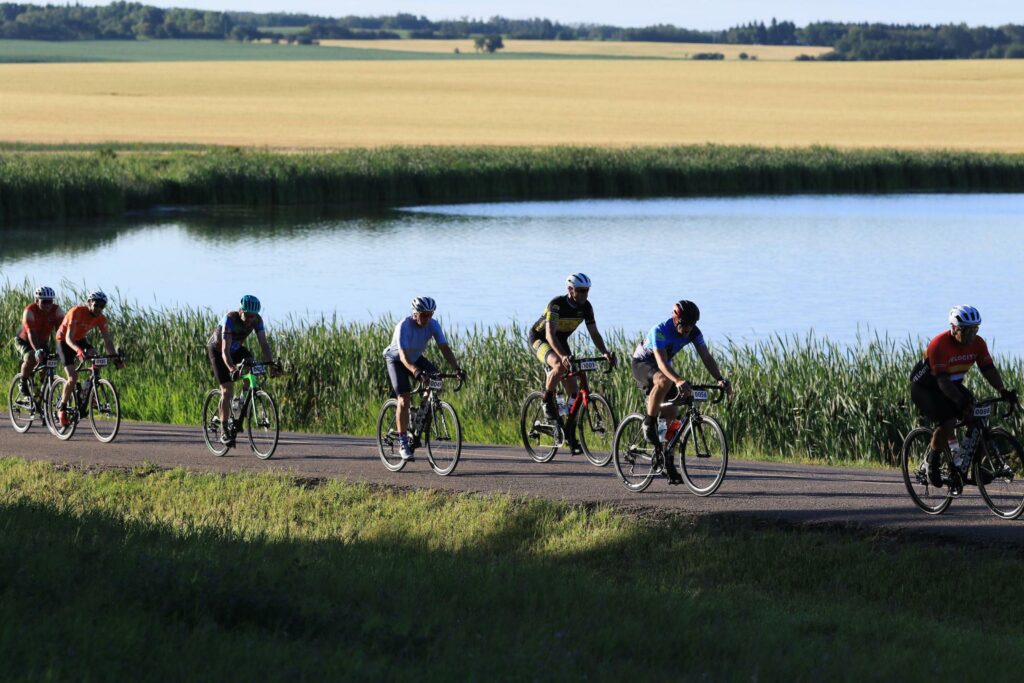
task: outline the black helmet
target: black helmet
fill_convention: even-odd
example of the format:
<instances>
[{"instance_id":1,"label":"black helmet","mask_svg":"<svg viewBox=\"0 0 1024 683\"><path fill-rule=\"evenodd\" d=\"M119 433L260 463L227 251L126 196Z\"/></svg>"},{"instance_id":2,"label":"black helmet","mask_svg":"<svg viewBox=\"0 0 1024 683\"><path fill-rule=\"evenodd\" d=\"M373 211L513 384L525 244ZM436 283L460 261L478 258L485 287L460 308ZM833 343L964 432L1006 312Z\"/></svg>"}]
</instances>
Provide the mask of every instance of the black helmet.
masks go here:
<instances>
[{"instance_id":1,"label":"black helmet","mask_svg":"<svg viewBox=\"0 0 1024 683\"><path fill-rule=\"evenodd\" d=\"M673 306L673 320L677 323L681 320L686 325L693 325L699 320L700 312L696 304L688 300L680 300Z\"/></svg>"}]
</instances>

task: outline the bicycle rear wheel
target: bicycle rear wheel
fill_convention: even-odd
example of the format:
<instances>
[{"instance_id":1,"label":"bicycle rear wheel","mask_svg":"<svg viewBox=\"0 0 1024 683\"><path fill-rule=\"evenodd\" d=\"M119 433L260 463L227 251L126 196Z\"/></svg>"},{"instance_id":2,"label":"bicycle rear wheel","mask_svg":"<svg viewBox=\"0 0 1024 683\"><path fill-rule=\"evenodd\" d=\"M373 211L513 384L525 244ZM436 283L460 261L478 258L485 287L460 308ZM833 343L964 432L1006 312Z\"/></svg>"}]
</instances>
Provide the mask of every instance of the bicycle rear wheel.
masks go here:
<instances>
[{"instance_id":1,"label":"bicycle rear wheel","mask_svg":"<svg viewBox=\"0 0 1024 683\"><path fill-rule=\"evenodd\" d=\"M933 487L928 480L926 458L932 437L932 430L920 426L909 433L904 442L901 455L901 466L905 485L913 502L927 514L936 515L943 513L952 502L952 495L947 485ZM944 482L948 481L952 464L949 459L948 451L944 448L941 454L941 468Z\"/></svg>"},{"instance_id":2,"label":"bicycle rear wheel","mask_svg":"<svg viewBox=\"0 0 1024 683\"><path fill-rule=\"evenodd\" d=\"M33 423L33 401L31 397L25 396L21 393L20 384L21 377L18 373L13 379L9 389L8 396L9 416L13 429L19 433L25 433L30 429Z\"/></svg>"},{"instance_id":3,"label":"bicycle rear wheel","mask_svg":"<svg viewBox=\"0 0 1024 683\"><path fill-rule=\"evenodd\" d=\"M53 435L62 440L67 440L71 438L76 430L78 421L77 398L77 390L73 391L65 409L69 419L69 426L62 426L58 417L58 407L63 395L64 388L68 383L67 378L56 378L48 388L46 396L46 420L48 427Z\"/></svg>"},{"instance_id":4,"label":"bicycle rear wheel","mask_svg":"<svg viewBox=\"0 0 1024 683\"><path fill-rule=\"evenodd\" d=\"M383 404L377 420L377 439L381 461L389 471L398 472L405 466L406 461L402 459L400 452L399 432L396 427L397 399L390 399Z\"/></svg>"},{"instance_id":5,"label":"bicycle rear wheel","mask_svg":"<svg viewBox=\"0 0 1024 683\"><path fill-rule=\"evenodd\" d=\"M679 470L686 486L694 494L702 497L711 495L719 488L726 474L728 462L728 446L724 430L714 417L700 416L689 421L681 438L679 450Z\"/></svg>"},{"instance_id":6,"label":"bicycle rear wheel","mask_svg":"<svg viewBox=\"0 0 1024 683\"><path fill-rule=\"evenodd\" d=\"M120 416L119 399L115 388L111 382L106 379L100 379L92 388L88 397L89 407L88 414L91 428L96 438L103 443L108 443L114 440L118 433L121 420Z\"/></svg>"},{"instance_id":7,"label":"bicycle rear wheel","mask_svg":"<svg viewBox=\"0 0 1024 683\"><path fill-rule=\"evenodd\" d=\"M588 405L582 407L576 418L578 426L579 442L588 460L595 466L600 467L606 466L611 461L616 421L611 406L605 398L596 394L591 394L588 401Z\"/></svg>"},{"instance_id":8,"label":"bicycle rear wheel","mask_svg":"<svg viewBox=\"0 0 1024 683\"><path fill-rule=\"evenodd\" d=\"M523 444L527 452L536 462L545 463L551 460L555 455L563 439L561 426L556 422L552 423L547 420L544 413L544 393L537 391L528 395L521 408L520 429Z\"/></svg>"},{"instance_id":9,"label":"bicycle rear wheel","mask_svg":"<svg viewBox=\"0 0 1024 683\"><path fill-rule=\"evenodd\" d=\"M204 440L208 448L214 455L219 457L225 455L230 448L220 442L220 434L221 424L219 414L219 408L221 395L219 390L213 389L208 392L205 398L202 410L202 424Z\"/></svg>"},{"instance_id":10,"label":"bicycle rear wheel","mask_svg":"<svg viewBox=\"0 0 1024 683\"><path fill-rule=\"evenodd\" d=\"M644 433L643 416L635 413L626 417L618 427L613 438L613 457L616 471L626 488L635 492L641 492L649 486L655 475L655 446L648 442Z\"/></svg>"},{"instance_id":11,"label":"bicycle rear wheel","mask_svg":"<svg viewBox=\"0 0 1024 683\"><path fill-rule=\"evenodd\" d=\"M457 414L451 405L442 401L436 410L432 411L430 419L430 427L426 436L426 443L428 459L435 473L442 476L451 474L458 463L461 452L461 426Z\"/></svg>"},{"instance_id":12,"label":"bicycle rear wheel","mask_svg":"<svg viewBox=\"0 0 1024 683\"><path fill-rule=\"evenodd\" d=\"M258 390L253 394L248 413L247 426L248 436L252 450L257 457L264 460L272 457L279 442L279 428L278 412L275 401L266 391Z\"/></svg>"},{"instance_id":13,"label":"bicycle rear wheel","mask_svg":"<svg viewBox=\"0 0 1024 683\"><path fill-rule=\"evenodd\" d=\"M975 457L974 470L975 481L986 503L993 513L1004 519L1015 519L1024 513L1024 452L1020 443L1008 432L1001 428L994 428Z\"/></svg>"}]
</instances>

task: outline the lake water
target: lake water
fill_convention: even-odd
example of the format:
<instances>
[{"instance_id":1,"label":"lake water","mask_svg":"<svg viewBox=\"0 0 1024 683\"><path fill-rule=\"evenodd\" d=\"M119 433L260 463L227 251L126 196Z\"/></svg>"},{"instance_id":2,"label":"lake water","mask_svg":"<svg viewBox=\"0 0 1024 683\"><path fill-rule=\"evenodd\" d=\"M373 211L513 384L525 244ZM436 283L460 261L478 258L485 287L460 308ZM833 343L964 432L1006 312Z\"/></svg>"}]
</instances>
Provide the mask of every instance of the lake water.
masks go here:
<instances>
[{"instance_id":1,"label":"lake water","mask_svg":"<svg viewBox=\"0 0 1024 683\"><path fill-rule=\"evenodd\" d=\"M673 301L689 297L702 307L701 327L710 339L752 340L772 335L814 333L847 343L867 327L900 338L930 336L943 329L950 305L969 302L982 310L982 333L999 352L1024 355L1024 317L1020 300L1020 254L1024 253L1024 195L978 194L578 201L417 207L369 217L340 216L329 211L166 210L111 221L0 229L0 279L105 288L143 305L210 307L220 312L234 306L242 292L261 297L269 324L293 317L335 315L344 320L370 320L386 314L403 315L413 295L434 296L446 327L534 321L550 298L563 292L566 274L582 270L594 280L591 296L599 327L638 332L668 317Z\"/></svg>"}]
</instances>

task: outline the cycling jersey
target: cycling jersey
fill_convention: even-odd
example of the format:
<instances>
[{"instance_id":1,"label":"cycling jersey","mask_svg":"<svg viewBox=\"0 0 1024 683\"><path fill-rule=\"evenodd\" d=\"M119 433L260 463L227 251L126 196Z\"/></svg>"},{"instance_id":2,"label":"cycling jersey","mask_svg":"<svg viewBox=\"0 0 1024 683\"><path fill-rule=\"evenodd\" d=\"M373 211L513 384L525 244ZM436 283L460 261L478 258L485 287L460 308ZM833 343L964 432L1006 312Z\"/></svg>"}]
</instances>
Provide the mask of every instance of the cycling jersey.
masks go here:
<instances>
[{"instance_id":1,"label":"cycling jersey","mask_svg":"<svg viewBox=\"0 0 1024 683\"><path fill-rule=\"evenodd\" d=\"M938 375L947 373L952 381L962 381L965 375L976 362L982 371L994 364L984 339L977 335L968 345L962 345L955 340L951 331L946 331L933 338L929 344L921 361L915 367L911 377L913 382L932 381Z\"/></svg>"},{"instance_id":2,"label":"cycling jersey","mask_svg":"<svg viewBox=\"0 0 1024 683\"><path fill-rule=\"evenodd\" d=\"M564 347L567 343L568 337L584 322L588 325L595 323L593 308L589 301L582 304L576 304L567 294L554 298L549 302L541 316L531 328L529 339L531 343L538 340L546 340L546 323L551 322L555 328L555 335Z\"/></svg>"},{"instance_id":3,"label":"cycling jersey","mask_svg":"<svg viewBox=\"0 0 1024 683\"><path fill-rule=\"evenodd\" d=\"M106 316L100 314L94 316L85 305L78 305L71 308L65 316L56 333L56 338L59 343L69 339L75 344L84 339L90 330L98 327L104 335L109 333Z\"/></svg>"},{"instance_id":4,"label":"cycling jersey","mask_svg":"<svg viewBox=\"0 0 1024 683\"><path fill-rule=\"evenodd\" d=\"M418 326L413 317L409 316L399 323L395 327L390 345L384 350L384 356L393 359L398 359L400 348L408 351L407 357L409 362L415 363L422 356L430 340L434 339L438 345L444 345L448 343L438 321L432 318L422 327Z\"/></svg>"},{"instance_id":5,"label":"cycling jersey","mask_svg":"<svg viewBox=\"0 0 1024 683\"><path fill-rule=\"evenodd\" d=\"M24 308L24 314L31 314L31 320L23 323L22 327L17 336L26 342L30 340L29 334L30 330L36 339L46 341L61 322L59 317L60 307L55 304L51 305L49 311L44 311L36 301ZM26 317L23 313L23 322Z\"/></svg>"},{"instance_id":6,"label":"cycling jersey","mask_svg":"<svg viewBox=\"0 0 1024 683\"><path fill-rule=\"evenodd\" d=\"M679 333L675 325L674 319L670 319L653 327L635 349L632 356L634 361L645 362L655 362L655 350L666 350L669 361L687 345L692 344L696 347L706 347L705 341L699 328L694 326L689 333L684 335Z\"/></svg>"},{"instance_id":7,"label":"cycling jersey","mask_svg":"<svg viewBox=\"0 0 1024 683\"><path fill-rule=\"evenodd\" d=\"M263 332L265 328L261 317L257 314L247 314L249 318L248 322L243 321L239 311L235 310L227 313L222 321L215 329L208 340L208 344L220 348L225 331L231 336L230 353L234 353L241 347L248 336L253 332Z\"/></svg>"}]
</instances>

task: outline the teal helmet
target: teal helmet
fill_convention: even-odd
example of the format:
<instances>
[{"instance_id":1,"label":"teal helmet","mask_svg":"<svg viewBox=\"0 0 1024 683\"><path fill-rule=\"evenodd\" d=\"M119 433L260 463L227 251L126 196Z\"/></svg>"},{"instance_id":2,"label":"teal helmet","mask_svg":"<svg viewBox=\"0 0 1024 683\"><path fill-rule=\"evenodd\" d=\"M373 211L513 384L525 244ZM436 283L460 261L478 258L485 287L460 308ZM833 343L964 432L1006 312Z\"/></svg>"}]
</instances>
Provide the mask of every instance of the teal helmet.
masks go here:
<instances>
[{"instance_id":1,"label":"teal helmet","mask_svg":"<svg viewBox=\"0 0 1024 683\"><path fill-rule=\"evenodd\" d=\"M261 304L258 298L252 295L247 295L242 296L240 303L240 310L246 313L258 314L261 309Z\"/></svg>"}]
</instances>

